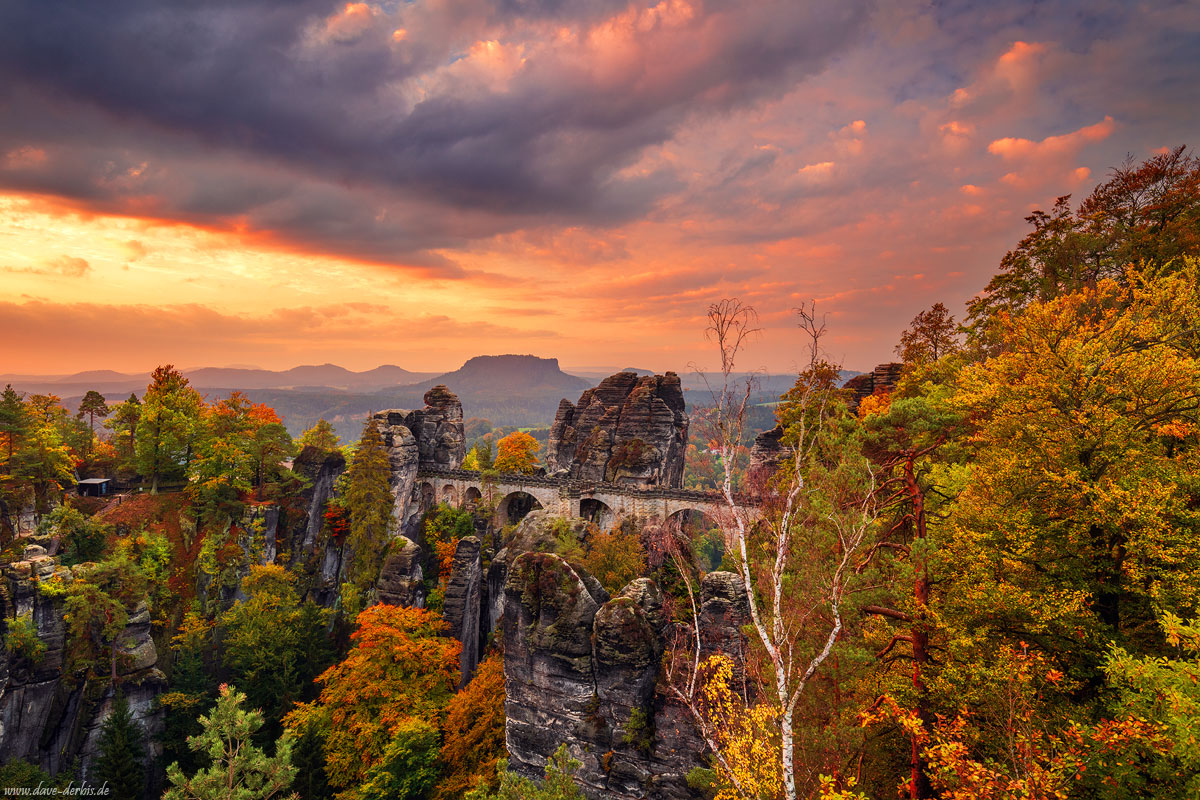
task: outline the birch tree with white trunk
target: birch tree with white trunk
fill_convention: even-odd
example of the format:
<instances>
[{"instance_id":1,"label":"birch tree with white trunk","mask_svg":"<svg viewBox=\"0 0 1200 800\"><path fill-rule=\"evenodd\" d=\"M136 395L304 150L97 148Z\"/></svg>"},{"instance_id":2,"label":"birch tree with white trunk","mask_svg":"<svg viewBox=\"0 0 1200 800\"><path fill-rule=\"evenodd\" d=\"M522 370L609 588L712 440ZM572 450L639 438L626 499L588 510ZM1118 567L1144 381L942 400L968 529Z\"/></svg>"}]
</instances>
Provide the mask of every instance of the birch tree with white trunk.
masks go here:
<instances>
[{"instance_id":1,"label":"birch tree with white trunk","mask_svg":"<svg viewBox=\"0 0 1200 800\"><path fill-rule=\"evenodd\" d=\"M712 659L702 659L698 616L692 599L693 623L687 643L681 642L668 661L669 682L676 697L688 708L712 754L723 787L721 797L759 800L764 792L789 800L798 798L796 756L798 740L805 733L796 726L797 707L830 658L846 629L846 601L857 580L856 561L876 520L875 477L861 450L837 389L838 369L821 358L820 340L826 330L813 305L796 310L807 341L807 364L781 404L782 457L774 475L741 481L748 491L735 494L734 456L742 442L754 388L752 380L734 374L738 358L757 329L755 310L733 298L710 306L708 333L720 352L721 372L710 382L717 432L716 450L723 466L721 523L727 550L741 577L751 621L750 645L758 657L743 697L714 704L713 697L729 697L704 684L716 674L725 674ZM742 737L769 737L772 775L762 778L763 763L738 763L764 759L763 742L734 742L728 729L737 727ZM743 715L736 724L729 715Z\"/></svg>"}]
</instances>

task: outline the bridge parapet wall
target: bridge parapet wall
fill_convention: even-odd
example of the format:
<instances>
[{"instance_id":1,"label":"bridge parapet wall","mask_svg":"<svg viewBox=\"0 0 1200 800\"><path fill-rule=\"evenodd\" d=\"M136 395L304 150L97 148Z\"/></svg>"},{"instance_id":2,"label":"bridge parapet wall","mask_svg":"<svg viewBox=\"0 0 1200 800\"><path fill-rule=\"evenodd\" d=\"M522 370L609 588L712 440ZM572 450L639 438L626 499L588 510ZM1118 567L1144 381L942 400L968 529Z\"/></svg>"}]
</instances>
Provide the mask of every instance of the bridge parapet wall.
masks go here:
<instances>
[{"instance_id":1,"label":"bridge parapet wall","mask_svg":"<svg viewBox=\"0 0 1200 800\"><path fill-rule=\"evenodd\" d=\"M682 511L691 510L713 516L727 505L724 496L717 492L658 487L646 489L619 484L513 473L498 473L493 485L504 500L518 491L533 496L545 510L557 515L571 517L581 517L581 502L597 501L607 507L615 521L631 516L667 518ZM417 484L428 483L434 488L434 497L450 496L464 500L469 488L483 493L482 472L459 469L439 469L424 467L417 474ZM758 498L735 495L735 502L747 507L759 505Z\"/></svg>"}]
</instances>

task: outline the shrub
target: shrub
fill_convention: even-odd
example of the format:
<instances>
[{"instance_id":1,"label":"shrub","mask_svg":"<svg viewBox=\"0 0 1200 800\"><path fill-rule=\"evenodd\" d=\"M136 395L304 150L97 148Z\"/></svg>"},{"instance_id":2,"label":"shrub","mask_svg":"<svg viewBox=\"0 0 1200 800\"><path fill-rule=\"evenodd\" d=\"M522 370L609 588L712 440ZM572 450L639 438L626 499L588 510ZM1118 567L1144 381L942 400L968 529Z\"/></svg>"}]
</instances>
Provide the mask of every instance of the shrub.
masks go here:
<instances>
[{"instance_id":1,"label":"shrub","mask_svg":"<svg viewBox=\"0 0 1200 800\"><path fill-rule=\"evenodd\" d=\"M39 663L45 654L46 646L37 635L37 630L31 614L25 614L14 618L8 621L7 630L5 634L5 645L13 654L32 663Z\"/></svg>"}]
</instances>

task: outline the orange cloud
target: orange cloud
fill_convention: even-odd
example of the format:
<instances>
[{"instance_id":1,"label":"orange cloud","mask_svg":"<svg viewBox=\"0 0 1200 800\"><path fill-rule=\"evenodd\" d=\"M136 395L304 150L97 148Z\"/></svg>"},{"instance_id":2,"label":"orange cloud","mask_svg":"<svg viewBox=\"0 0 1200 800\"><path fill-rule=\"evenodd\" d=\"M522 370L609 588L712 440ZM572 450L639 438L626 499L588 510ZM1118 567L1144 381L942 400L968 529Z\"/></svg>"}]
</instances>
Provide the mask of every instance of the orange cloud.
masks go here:
<instances>
[{"instance_id":1,"label":"orange cloud","mask_svg":"<svg viewBox=\"0 0 1200 800\"><path fill-rule=\"evenodd\" d=\"M1008 160L1026 159L1058 159L1068 155L1072 155L1087 144L1104 140L1115 130L1115 124L1112 116L1106 116L1103 121L1079 129L1069 134L1048 137L1040 141L1010 137L995 140L988 145L988 152Z\"/></svg>"},{"instance_id":2,"label":"orange cloud","mask_svg":"<svg viewBox=\"0 0 1200 800\"><path fill-rule=\"evenodd\" d=\"M832 176L836 165L834 161L824 161L816 163L809 164L797 170L797 174L805 181L811 183L818 183L826 181Z\"/></svg>"},{"instance_id":3,"label":"orange cloud","mask_svg":"<svg viewBox=\"0 0 1200 800\"><path fill-rule=\"evenodd\" d=\"M325 39L343 44L353 42L363 35L372 23L374 12L367 3L348 3L337 13L332 15L325 20L323 31Z\"/></svg>"},{"instance_id":4,"label":"orange cloud","mask_svg":"<svg viewBox=\"0 0 1200 800\"><path fill-rule=\"evenodd\" d=\"M1036 83L1038 68L1042 57L1048 49L1045 43L1027 43L1023 41L1017 41L998 59L995 69L996 75L1006 81L1015 89L1025 89Z\"/></svg>"}]
</instances>

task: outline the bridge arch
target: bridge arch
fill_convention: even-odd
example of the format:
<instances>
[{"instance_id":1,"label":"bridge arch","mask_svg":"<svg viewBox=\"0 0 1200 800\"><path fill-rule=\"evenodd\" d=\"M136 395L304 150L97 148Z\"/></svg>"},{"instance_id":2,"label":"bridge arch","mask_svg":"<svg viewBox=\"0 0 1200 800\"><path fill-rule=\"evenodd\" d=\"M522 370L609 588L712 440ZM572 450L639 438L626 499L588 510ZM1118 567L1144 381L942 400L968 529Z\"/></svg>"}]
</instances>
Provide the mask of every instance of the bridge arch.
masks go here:
<instances>
[{"instance_id":1,"label":"bridge arch","mask_svg":"<svg viewBox=\"0 0 1200 800\"><path fill-rule=\"evenodd\" d=\"M709 510L701 507L684 507L671 512L667 518L667 522L675 522L685 529L700 530L705 530L713 528L720 528L720 523Z\"/></svg>"},{"instance_id":2,"label":"bridge arch","mask_svg":"<svg viewBox=\"0 0 1200 800\"><path fill-rule=\"evenodd\" d=\"M522 490L515 490L505 495L497 506L496 515L496 521L499 526L517 523L532 511L544 508L543 504L534 495Z\"/></svg>"},{"instance_id":3,"label":"bridge arch","mask_svg":"<svg viewBox=\"0 0 1200 800\"><path fill-rule=\"evenodd\" d=\"M593 523L603 530L612 528L618 521L617 512L610 506L602 500L595 498L582 498L579 505L579 517Z\"/></svg>"},{"instance_id":4,"label":"bridge arch","mask_svg":"<svg viewBox=\"0 0 1200 800\"><path fill-rule=\"evenodd\" d=\"M433 484L427 481L418 484L415 488L415 492L419 501L419 509L422 514L436 505L437 499L437 493Z\"/></svg>"},{"instance_id":5,"label":"bridge arch","mask_svg":"<svg viewBox=\"0 0 1200 800\"><path fill-rule=\"evenodd\" d=\"M440 502L445 503L453 507L458 507L458 489L452 484L447 483L443 487L439 498Z\"/></svg>"},{"instance_id":6,"label":"bridge arch","mask_svg":"<svg viewBox=\"0 0 1200 800\"><path fill-rule=\"evenodd\" d=\"M465 491L463 498L465 507L473 508L478 506L482 499L482 492L477 486L468 486Z\"/></svg>"},{"instance_id":7,"label":"bridge arch","mask_svg":"<svg viewBox=\"0 0 1200 800\"><path fill-rule=\"evenodd\" d=\"M671 513L666 522L679 526L687 541L690 541L697 560L705 571L718 570L723 559L726 548L724 532L719 522L707 509L696 507L685 507Z\"/></svg>"}]
</instances>

